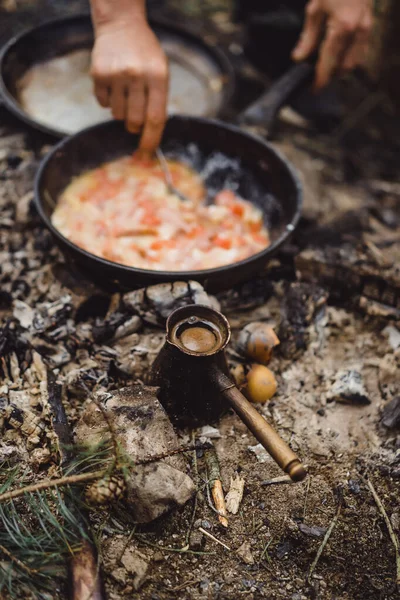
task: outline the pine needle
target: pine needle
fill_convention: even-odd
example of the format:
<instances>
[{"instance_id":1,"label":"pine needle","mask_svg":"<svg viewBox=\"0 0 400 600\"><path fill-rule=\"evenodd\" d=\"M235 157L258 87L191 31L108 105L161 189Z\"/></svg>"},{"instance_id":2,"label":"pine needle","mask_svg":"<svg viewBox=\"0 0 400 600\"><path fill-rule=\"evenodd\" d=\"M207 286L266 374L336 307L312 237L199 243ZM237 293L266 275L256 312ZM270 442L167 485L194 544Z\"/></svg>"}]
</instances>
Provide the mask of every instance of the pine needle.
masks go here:
<instances>
[{"instance_id":1,"label":"pine needle","mask_svg":"<svg viewBox=\"0 0 400 600\"><path fill-rule=\"evenodd\" d=\"M65 575L65 567L68 557L77 552L84 538L81 525L82 516L69 511L64 498L58 490L27 494L16 504L13 500L0 505L0 552L9 562L0 562L0 590L5 590L10 598L30 597L25 588L34 596L38 598L44 597L45 591L54 591L54 585L61 585L61 577Z\"/></svg>"}]
</instances>

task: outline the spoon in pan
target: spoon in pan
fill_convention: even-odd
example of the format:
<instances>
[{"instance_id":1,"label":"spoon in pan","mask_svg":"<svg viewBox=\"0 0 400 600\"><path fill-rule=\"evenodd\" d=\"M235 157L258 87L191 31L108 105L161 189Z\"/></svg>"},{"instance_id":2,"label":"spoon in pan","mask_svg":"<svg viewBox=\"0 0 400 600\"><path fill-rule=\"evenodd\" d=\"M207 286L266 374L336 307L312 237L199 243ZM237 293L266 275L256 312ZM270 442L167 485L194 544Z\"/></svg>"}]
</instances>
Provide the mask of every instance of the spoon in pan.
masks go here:
<instances>
[{"instance_id":1,"label":"spoon in pan","mask_svg":"<svg viewBox=\"0 0 400 600\"><path fill-rule=\"evenodd\" d=\"M174 185L172 179L171 173L169 169L167 161L161 149L157 147L156 154L157 158L160 164L163 171L168 190L170 193L175 195L182 201L186 202L190 202L190 199L177 189Z\"/></svg>"}]
</instances>

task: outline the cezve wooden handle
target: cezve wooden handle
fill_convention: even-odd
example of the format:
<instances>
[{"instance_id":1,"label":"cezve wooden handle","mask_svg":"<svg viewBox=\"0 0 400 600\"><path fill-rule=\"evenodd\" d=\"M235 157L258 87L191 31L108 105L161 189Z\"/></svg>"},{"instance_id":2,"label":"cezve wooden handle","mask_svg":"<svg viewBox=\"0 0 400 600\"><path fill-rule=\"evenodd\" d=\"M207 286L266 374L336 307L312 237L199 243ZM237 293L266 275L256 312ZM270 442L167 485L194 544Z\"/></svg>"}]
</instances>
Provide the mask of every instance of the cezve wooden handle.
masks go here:
<instances>
[{"instance_id":1,"label":"cezve wooden handle","mask_svg":"<svg viewBox=\"0 0 400 600\"><path fill-rule=\"evenodd\" d=\"M222 394L256 438L263 446L280 467L290 476L293 481L303 481L307 475L307 472L297 456L289 447L286 443L250 403L237 388L227 376L222 373L218 373L217 380Z\"/></svg>"}]
</instances>

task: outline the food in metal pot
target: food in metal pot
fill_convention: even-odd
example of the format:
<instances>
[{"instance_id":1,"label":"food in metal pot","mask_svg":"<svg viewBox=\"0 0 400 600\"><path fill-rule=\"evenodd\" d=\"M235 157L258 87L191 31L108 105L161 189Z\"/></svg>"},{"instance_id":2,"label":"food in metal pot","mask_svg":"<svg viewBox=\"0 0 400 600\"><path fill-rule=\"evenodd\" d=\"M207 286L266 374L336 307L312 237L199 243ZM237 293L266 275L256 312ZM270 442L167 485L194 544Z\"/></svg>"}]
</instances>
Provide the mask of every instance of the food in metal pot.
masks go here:
<instances>
[{"instance_id":1,"label":"food in metal pot","mask_svg":"<svg viewBox=\"0 0 400 600\"><path fill-rule=\"evenodd\" d=\"M180 271L209 269L237 262L265 249L270 243L267 229L264 224L262 211L230 190L224 189L218 193L211 204L206 202L206 193L200 176L184 163L168 159L168 164L174 186L190 200L185 202L169 192L162 167L156 159L142 157L135 154L120 158L80 175L65 189L52 216L53 225L67 238L81 248L93 254L114 262L138 268L167 271Z\"/></svg>"}]
</instances>

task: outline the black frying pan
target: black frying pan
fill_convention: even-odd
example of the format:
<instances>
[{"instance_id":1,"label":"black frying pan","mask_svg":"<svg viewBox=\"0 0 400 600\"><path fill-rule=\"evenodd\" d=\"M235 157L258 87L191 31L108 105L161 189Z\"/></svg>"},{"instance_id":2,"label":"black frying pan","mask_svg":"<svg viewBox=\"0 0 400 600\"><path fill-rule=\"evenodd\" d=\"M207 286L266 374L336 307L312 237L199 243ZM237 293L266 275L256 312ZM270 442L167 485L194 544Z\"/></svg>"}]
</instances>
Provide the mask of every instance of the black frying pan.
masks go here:
<instances>
[{"instance_id":1,"label":"black frying pan","mask_svg":"<svg viewBox=\"0 0 400 600\"><path fill-rule=\"evenodd\" d=\"M39 214L47 228L51 231L62 250L77 263L87 276L104 286L130 289L156 283L180 280L194 280L202 282L208 290L213 292L231 287L256 275L285 241L297 225L300 216L302 196L299 180L289 162L268 143L236 127L217 121L199 118L176 116L169 119L163 136L162 147L165 154L186 160L197 170L205 175L205 182L209 190L218 190L227 185L234 186L242 196L262 208L272 241L267 249L241 262L209 270L186 272L166 272L138 269L114 263L95 256L77 247L58 232L51 223L51 215L59 197L72 178L111 159L131 153L137 147L138 137L127 132L121 122L108 122L89 128L59 142L44 160L38 172L35 183L35 203ZM214 155L219 152L219 161Z\"/></svg>"},{"instance_id":2,"label":"black frying pan","mask_svg":"<svg viewBox=\"0 0 400 600\"><path fill-rule=\"evenodd\" d=\"M32 66L79 49L90 49L93 44L93 29L89 14L53 20L14 37L4 46L0 53L0 96L9 110L22 120L31 126L53 136L60 138L68 133L54 126L46 125L31 117L21 105L20 96L21 79ZM230 62L224 52L181 27L164 20L152 20L151 25L172 60L184 60L192 75L196 74L207 96L207 106L200 116L224 118L234 91L235 83L234 71ZM313 66L307 63L294 66L277 81L252 105L237 118L239 124L256 125L259 133L263 133L266 137L271 135L276 116L282 106L288 103L293 95L311 80L314 70ZM179 113L196 114L191 111L179 111ZM210 82L218 84L210 87Z\"/></svg>"},{"instance_id":3,"label":"black frying pan","mask_svg":"<svg viewBox=\"0 0 400 600\"><path fill-rule=\"evenodd\" d=\"M64 56L76 50L91 49L94 41L93 30L90 14L56 19L33 28L14 37L0 51L0 96L7 108L19 118L31 126L60 139L69 133L58 126L46 124L35 119L23 108L21 100L21 86L24 76L31 67L54 58ZM189 113L210 117L222 117L234 91L234 71L228 58L220 48L212 45L184 28L163 19L151 19L150 23L173 64L179 65L186 77L191 77L201 93L203 110ZM57 102L57 94L53 101Z\"/></svg>"}]
</instances>

